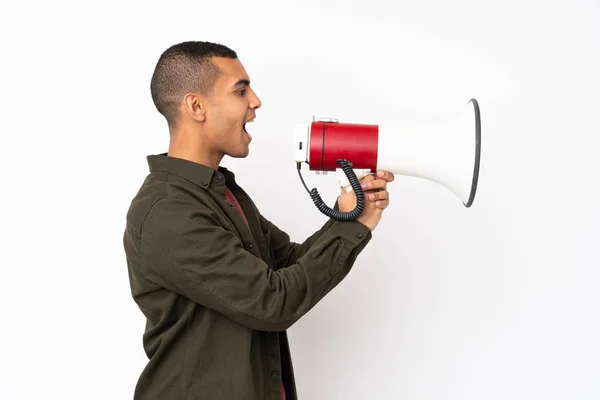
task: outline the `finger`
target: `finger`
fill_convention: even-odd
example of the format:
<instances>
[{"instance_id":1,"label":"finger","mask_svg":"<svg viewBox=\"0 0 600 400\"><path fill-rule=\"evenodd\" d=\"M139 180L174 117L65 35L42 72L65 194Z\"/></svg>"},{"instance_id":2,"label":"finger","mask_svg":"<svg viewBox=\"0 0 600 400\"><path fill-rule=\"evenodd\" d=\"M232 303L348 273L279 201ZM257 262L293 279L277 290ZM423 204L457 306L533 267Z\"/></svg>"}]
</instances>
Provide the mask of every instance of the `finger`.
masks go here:
<instances>
[{"instance_id":1,"label":"finger","mask_svg":"<svg viewBox=\"0 0 600 400\"><path fill-rule=\"evenodd\" d=\"M380 170L377 172L377 176L382 179L383 179L387 182L393 182L395 178L394 174L388 171Z\"/></svg>"},{"instance_id":2,"label":"finger","mask_svg":"<svg viewBox=\"0 0 600 400\"><path fill-rule=\"evenodd\" d=\"M385 191L378 191L380 192L370 193L368 195L368 199L372 201L381 200L385 200L389 199L389 192Z\"/></svg>"},{"instance_id":3,"label":"finger","mask_svg":"<svg viewBox=\"0 0 600 400\"><path fill-rule=\"evenodd\" d=\"M362 189L365 190L378 190L385 189L388 182L386 180L382 179L376 179L371 181L365 182L362 183Z\"/></svg>"},{"instance_id":4,"label":"finger","mask_svg":"<svg viewBox=\"0 0 600 400\"><path fill-rule=\"evenodd\" d=\"M371 174L367 175L360 180L361 183L372 181L376 179L377 179L374 174Z\"/></svg>"},{"instance_id":5,"label":"finger","mask_svg":"<svg viewBox=\"0 0 600 400\"><path fill-rule=\"evenodd\" d=\"M375 204L376 207L379 208L383 209L387 208L389 204L389 200L378 200Z\"/></svg>"}]
</instances>

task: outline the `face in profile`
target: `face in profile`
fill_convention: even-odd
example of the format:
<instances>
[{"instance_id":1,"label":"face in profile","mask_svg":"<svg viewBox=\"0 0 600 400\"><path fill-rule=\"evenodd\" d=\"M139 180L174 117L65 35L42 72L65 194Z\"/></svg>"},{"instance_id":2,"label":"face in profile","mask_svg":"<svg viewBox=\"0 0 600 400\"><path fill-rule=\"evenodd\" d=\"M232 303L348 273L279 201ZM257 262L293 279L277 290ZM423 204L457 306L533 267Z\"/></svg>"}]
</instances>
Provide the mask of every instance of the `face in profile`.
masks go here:
<instances>
[{"instance_id":1,"label":"face in profile","mask_svg":"<svg viewBox=\"0 0 600 400\"><path fill-rule=\"evenodd\" d=\"M212 62L221 70L221 74L215 83L212 92L207 96L204 125L205 138L213 147L215 151L235 158L246 157L249 153L249 145L252 139L251 135L246 131L246 124L256 117L256 111L262 104L250 85L250 79L245 69L239 59L221 58L213 58Z\"/></svg>"}]
</instances>

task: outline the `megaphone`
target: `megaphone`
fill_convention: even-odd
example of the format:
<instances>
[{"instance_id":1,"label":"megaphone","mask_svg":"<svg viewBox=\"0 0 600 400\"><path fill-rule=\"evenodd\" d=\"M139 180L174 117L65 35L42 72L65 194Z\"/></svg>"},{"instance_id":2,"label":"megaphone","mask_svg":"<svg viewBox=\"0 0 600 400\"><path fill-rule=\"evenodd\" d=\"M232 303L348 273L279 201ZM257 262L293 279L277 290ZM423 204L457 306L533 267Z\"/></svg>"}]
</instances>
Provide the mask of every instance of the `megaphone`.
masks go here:
<instances>
[{"instance_id":1,"label":"megaphone","mask_svg":"<svg viewBox=\"0 0 600 400\"><path fill-rule=\"evenodd\" d=\"M363 177L378 170L385 170L396 174L421 178L440 184L454 193L468 209L475 200L479 175L481 148L481 122L480 109L477 100L473 98L460 113L442 123L402 131L394 127L369 124L344 123L331 119L314 120L310 123L297 125L293 133L295 159L299 176L304 186L318 209L327 216L339 220L356 220L364 210L364 195L359 180ZM301 165L307 163L310 170L317 173L338 172L340 177L340 186L345 186L355 191L357 202L355 209L349 212L343 212L331 209L322 200L316 188L308 190L301 174Z\"/></svg>"}]
</instances>

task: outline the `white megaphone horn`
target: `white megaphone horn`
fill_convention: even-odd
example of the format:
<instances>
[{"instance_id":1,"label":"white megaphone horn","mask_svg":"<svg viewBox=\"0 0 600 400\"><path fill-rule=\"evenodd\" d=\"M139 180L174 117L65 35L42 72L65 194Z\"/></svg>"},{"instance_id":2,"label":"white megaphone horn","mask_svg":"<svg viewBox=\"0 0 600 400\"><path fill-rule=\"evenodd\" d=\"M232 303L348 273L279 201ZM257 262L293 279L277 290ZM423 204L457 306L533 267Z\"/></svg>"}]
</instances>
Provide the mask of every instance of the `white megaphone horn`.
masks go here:
<instances>
[{"instance_id":1,"label":"white megaphone horn","mask_svg":"<svg viewBox=\"0 0 600 400\"><path fill-rule=\"evenodd\" d=\"M313 120L312 123L298 125L293 133L295 160L301 180L319 210L331 218L342 220L354 220L364 211L364 194L358 181L363 177L378 170L385 170L395 174L418 177L440 184L454 193L467 208L473 204L478 184L481 149L481 121L479 105L476 99L471 99L461 113L440 124L418 128L412 128L405 132L389 126L347 123L340 123L334 120ZM321 199L316 189L308 190L300 172L302 163L307 163L310 170L319 173L334 171L340 172L340 187L349 186L355 191L357 198L357 206L352 212L342 212L329 208Z\"/></svg>"}]
</instances>

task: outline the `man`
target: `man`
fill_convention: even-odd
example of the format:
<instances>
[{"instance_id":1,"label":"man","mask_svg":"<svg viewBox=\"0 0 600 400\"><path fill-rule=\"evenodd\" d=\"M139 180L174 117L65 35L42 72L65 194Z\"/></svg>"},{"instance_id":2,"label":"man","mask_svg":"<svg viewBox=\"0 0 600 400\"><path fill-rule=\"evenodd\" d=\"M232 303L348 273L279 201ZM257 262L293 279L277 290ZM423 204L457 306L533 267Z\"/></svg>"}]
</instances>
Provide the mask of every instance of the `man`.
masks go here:
<instances>
[{"instance_id":1,"label":"man","mask_svg":"<svg viewBox=\"0 0 600 400\"><path fill-rule=\"evenodd\" d=\"M195 399L292 400L297 398L286 330L310 310L347 275L360 252L364 249L389 202L386 184L395 178L391 173L381 172L381 177L370 176L363 179L368 202L358 221L328 221L302 244L291 242L289 236L263 216L245 191L238 185L232 172L220 166L223 156L247 157L251 138L245 128L246 123L254 119L261 102L251 87L249 77L234 51L222 45L204 42L185 42L168 48L159 58L151 82L151 94L158 111L166 118L170 133L169 153L148 156L149 173L128 209L124 241L132 295L147 319L143 343L149 362L141 374L134 393L135 399ZM356 203L355 193L342 191L335 207L342 211L351 211Z\"/></svg>"}]
</instances>

